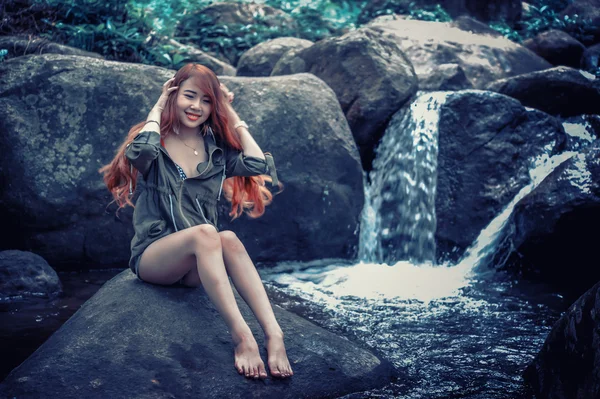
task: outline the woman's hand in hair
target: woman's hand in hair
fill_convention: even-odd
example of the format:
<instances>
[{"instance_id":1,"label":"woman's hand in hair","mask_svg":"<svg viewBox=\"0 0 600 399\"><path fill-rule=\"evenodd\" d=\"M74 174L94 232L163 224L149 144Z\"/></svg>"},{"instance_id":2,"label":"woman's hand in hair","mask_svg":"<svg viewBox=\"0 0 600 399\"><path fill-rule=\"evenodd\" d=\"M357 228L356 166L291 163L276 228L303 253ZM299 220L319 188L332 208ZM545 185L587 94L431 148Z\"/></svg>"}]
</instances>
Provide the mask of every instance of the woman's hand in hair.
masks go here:
<instances>
[{"instance_id":1,"label":"woman's hand in hair","mask_svg":"<svg viewBox=\"0 0 600 399\"><path fill-rule=\"evenodd\" d=\"M225 98L226 98L229 103L232 103L234 99L234 93L230 91L229 90L225 85L221 83L220 86L220 88Z\"/></svg>"},{"instance_id":2,"label":"woman's hand in hair","mask_svg":"<svg viewBox=\"0 0 600 399\"><path fill-rule=\"evenodd\" d=\"M154 107L154 108L158 108L161 112L163 111L170 94L178 89L178 86L173 86L171 87L173 80L174 82L175 76L164 83L162 88L162 92L157 102Z\"/></svg>"}]
</instances>

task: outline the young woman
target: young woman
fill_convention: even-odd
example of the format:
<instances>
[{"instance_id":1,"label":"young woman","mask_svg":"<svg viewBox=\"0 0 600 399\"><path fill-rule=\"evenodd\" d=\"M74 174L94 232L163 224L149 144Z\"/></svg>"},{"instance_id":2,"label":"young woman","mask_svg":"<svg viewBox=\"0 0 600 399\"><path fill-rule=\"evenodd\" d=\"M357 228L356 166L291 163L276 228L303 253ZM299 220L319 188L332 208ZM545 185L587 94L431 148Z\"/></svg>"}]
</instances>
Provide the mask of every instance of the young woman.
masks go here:
<instances>
[{"instance_id":1,"label":"young woman","mask_svg":"<svg viewBox=\"0 0 600 399\"><path fill-rule=\"evenodd\" d=\"M238 291L255 314L265 333L269 369L272 376L284 378L293 375L286 353L282 331L276 320L261 279L243 245L232 231L217 231L217 202L222 195L232 203L231 216L235 218L245 212L251 217L260 217L273 196L265 186L265 180L278 185L272 156L263 153L231 105L234 97L211 70L199 64L187 64L163 85L162 93L145 121L133 126L111 163L99 169L119 208L132 204L130 197L136 186L137 171L142 174L144 181L136 201L133 219L135 234L131 244L132 253L129 266L141 281L160 285L180 284L190 287L202 286L226 322L235 345L235 366L239 373L251 378L267 378L266 368L260 357L257 343L239 310L229 280L230 276Z\"/></svg>"}]
</instances>

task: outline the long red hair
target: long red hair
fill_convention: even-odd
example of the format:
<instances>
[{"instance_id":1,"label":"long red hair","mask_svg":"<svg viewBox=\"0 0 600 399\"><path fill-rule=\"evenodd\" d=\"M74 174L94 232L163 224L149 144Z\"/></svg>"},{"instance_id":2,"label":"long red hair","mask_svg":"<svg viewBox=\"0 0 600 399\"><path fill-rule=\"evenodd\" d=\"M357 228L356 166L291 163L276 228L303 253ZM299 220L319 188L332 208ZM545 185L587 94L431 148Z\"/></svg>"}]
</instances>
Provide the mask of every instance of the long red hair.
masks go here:
<instances>
[{"instance_id":1,"label":"long red hair","mask_svg":"<svg viewBox=\"0 0 600 399\"><path fill-rule=\"evenodd\" d=\"M186 80L192 78L202 91L210 97L212 108L210 116L202 128L204 134L210 126L218 141L238 150L242 150L241 142L230 123L227 113L227 100L220 88L220 83L213 71L203 65L190 63L181 68L176 74L171 86L179 86ZM226 179L223 185L224 196L232 205L229 215L234 219L245 213L253 219L264 215L265 206L271 204L273 195L265 186L265 181L271 181L271 177L264 175L248 177L234 177ZM103 176L104 181L118 206L118 210L128 205L134 207L130 193L135 191L138 171L132 169L129 161L125 156L126 147L141 131L145 124L145 120L131 127L125 141L120 145L113 160L98 170ZM173 133L181 127L176 111L176 95L171 94L168 99L161 115L160 128L161 140Z\"/></svg>"}]
</instances>

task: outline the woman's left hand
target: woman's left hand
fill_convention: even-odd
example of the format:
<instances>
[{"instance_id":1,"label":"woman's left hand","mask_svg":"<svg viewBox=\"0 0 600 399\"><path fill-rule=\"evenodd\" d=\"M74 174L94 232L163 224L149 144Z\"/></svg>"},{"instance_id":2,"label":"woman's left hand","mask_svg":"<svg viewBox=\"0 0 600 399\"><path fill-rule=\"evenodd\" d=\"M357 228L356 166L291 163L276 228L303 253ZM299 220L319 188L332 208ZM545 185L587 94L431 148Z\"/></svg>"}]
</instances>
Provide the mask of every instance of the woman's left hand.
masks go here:
<instances>
[{"instance_id":1,"label":"woman's left hand","mask_svg":"<svg viewBox=\"0 0 600 399\"><path fill-rule=\"evenodd\" d=\"M229 103L232 103L234 99L234 93L230 91L229 90L225 85L221 83L220 86L220 88L223 94Z\"/></svg>"}]
</instances>

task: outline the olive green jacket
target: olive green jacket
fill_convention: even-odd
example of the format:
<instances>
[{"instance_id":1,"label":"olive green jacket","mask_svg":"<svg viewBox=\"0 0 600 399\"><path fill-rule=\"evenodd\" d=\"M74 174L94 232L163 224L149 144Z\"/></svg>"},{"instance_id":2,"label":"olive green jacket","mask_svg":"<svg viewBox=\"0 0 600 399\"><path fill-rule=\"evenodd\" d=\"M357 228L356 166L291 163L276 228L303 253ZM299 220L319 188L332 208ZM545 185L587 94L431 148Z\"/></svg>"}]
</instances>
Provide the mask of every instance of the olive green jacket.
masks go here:
<instances>
[{"instance_id":1,"label":"olive green jacket","mask_svg":"<svg viewBox=\"0 0 600 399\"><path fill-rule=\"evenodd\" d=\"M130 162L143 176L143 183L136 186L139 193L135 205L133 220L135 234L131 243L131 256L129 265L135 274L139 257L152 242L177 231L201 224L217 225L217 203L222 194L223 181L228 177L270 174L274 185L278 183L273 159L269 154L265 154L265 160L244 155L239 151L217 143L211 129L203 139L208 156L208 160L197 165L198 176L182 180L175 163L170 157L165 148L160 145L160 134L150 131L142 131L126 148L125 155Z\"/></svg>"}]
</instances>

